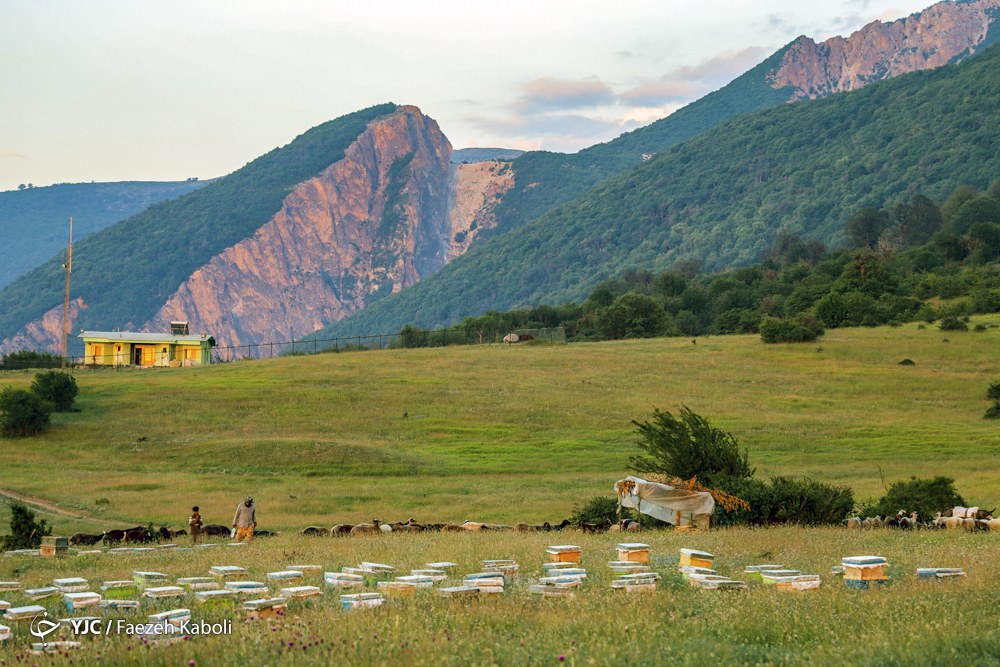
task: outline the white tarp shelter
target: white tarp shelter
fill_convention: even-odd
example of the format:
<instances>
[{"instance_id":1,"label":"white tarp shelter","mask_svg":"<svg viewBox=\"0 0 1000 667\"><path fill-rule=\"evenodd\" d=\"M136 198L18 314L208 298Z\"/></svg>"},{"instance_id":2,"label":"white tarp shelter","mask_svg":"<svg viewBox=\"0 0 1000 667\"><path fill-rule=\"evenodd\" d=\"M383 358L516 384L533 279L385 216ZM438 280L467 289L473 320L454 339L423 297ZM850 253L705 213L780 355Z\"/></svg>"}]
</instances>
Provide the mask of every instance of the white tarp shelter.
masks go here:
<instances>
[{"instance_id":1,"label":"white tarp shelter","mask_svg":"<svg viewBox=\"0 0 1000 667\"><path fill-rule=\"evenodd\" d=\"M625 478L635 483L635 487L625 495L619 495L619 502L623 507L634 508L640 512L669 523L680 526L692 524L703 530L708 530L710 516L714 513L715 501L709 492L683 490L664 484L644 480L633 476Z\"/></svg>"}]
</instances>

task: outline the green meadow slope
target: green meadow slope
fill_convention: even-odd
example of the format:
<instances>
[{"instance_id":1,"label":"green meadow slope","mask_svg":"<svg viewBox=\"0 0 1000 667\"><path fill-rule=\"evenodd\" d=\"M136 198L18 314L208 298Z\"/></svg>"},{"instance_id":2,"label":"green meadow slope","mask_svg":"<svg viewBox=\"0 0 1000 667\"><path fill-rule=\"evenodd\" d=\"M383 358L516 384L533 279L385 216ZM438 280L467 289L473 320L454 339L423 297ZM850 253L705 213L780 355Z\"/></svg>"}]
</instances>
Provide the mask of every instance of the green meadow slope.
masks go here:
<instances>
[{"instance_id":1,"label":"green meadow slope","mask_svg":"<svg viewBox=\"0 0 1000 667\"><path fill-rule=\"evenodd\" d=\"M959 65L906 74L820 100L788 104L736 117L606 182L524 226L470 250L432 276L312 335L316 338L398 331L406 323L429 327L453 323L466 316L546 302L582 301L597 282L619 275L624 268L641 268L657 273L668 269L680 258L697 257L709 271L756 262L781 230L838 244L845 221L862 206L886 207L919 191L937 201L964 183L982 190L1000 175L1000 46L994 46Z\"/></svg>"},{"instance_id":2,"label":"green meadow slope","mask_svg":"<svg viewBox=\"0 0 1000 667\"><path fill-rule=\"evenodd\" d=\"M758 475L792 474L853 487L858 501L881 496L882 484L917 476L951 475L968 503L995 507L1000 462L995 423L983 420L986 386L1000 378L996 352L1000 329L962 333L907 325L900 328L835 329L813 344L762 345L757 336L658 339L551 346L495 346L373 351L247 361L184 369L78 372L80 412L54 415L54 427L35 439L3 441L0 451L0 488L51 499L65 508L111 520L177 523L192 504L201 505L210 521L225 523L235 499L253 493L270 528L288 529L369 519L442 521L472 519L508 522L562 520L579 500L611 493L612 483L624 475L636 442L630 421L646 419L656 407L675 411L682 404L734 433L747 448ZM0 385L28 386L31 375L12 373L0 377ZM972 321L996 324L1000 316L985 316ZM898 366L903 357L915 360L916 366Z\"/></svg>"}]
</instances>

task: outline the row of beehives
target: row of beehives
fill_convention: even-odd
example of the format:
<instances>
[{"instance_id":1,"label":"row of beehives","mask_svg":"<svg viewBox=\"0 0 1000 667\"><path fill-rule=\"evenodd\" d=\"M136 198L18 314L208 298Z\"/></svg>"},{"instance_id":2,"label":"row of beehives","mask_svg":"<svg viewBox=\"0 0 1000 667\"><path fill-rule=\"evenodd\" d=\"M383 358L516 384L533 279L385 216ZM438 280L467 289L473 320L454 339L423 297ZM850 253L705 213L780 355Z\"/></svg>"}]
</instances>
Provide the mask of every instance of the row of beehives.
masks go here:
<instances>
[{"instance_id":1,"label":"row of beehives","mask_svg":"<svg viewBox=\"0 0 1000 667\"><path fill-rule=\"evenodd\" d=\"M68 538L54 538L57 542L53 545L44 544L38 549L26 549L6 551L2 554L6 557L22 556L35 557L99 556L105 554L115 555L145 553L158 553L166 551L185 552L222 547L223 543L209 543L199 544L193 547L182 547L173 543L162 544L151 547L123 547L104 549L96 549L82 550L66 546L64 543ZM247 543L227 543L225 547L244 547Z\"/></svg>"}]
</instances>

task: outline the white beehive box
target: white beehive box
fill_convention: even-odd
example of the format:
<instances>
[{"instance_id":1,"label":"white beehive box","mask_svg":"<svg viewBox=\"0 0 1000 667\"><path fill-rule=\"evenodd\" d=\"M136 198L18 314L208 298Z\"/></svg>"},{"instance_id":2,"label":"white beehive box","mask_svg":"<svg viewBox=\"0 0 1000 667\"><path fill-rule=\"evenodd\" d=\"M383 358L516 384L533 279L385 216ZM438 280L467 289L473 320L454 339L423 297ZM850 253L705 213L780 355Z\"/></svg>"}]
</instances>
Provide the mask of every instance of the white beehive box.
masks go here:
<instances>
[{"instance_id":1,"label":"white beehive box","mask_svg":"<svg viewBox=\"0 0 1000 667\"><path fill-rule=\"evenodd\" d=\"M405 583L412 583L419 589L432 588L434 583L434 578L418 575L408 575L406 576L397 576L394 581Z\"/></svg>"},{"instance_id":2,"label":"white beehive box","mask_svg":"<svg viewBox=\"0 0 1000 667\"><path fill-rule=\"evenodd\" d=\"M708 590L745 590L748 588L744 582L725 579L726 580L708 579L702 579L693 582L697 588Z\"/></svg>"},{"instance_id":3,"label":"white beehive box","mask_svg":"<svg viewBox=\"0 0 1000 667\"><path fill-rule=\"evenodd\" d=\"M102 599L99 604L99 605L103 610L111 612L129 612L138 611L140 604L138 601L117 599Z\"/></svg>"},{"instance_id":4,"label":"white beehive box","mask_svg":"<svg viewBox=\"0 0 1000 667\"><path fill-rule=\"evenodd\" d=\"M447 578L447 572L443 570L427 569L420 569L416 570L411 570L411 575L429 577L434 581L442 581Z\"/></svg>"},{"instance_id":5,"label":"white beehive box","mask_svg":"<svg viewBox=\"0 0 1000 667\"><path fill-rule=\"evenodd\" d=\"M59 589L63 593L79 592L88 591L90 587L87 580L79 577L74 577L70 578L62 578L53 580L53 585Z\"/></svg>"},{"instance_id":6,"label":"white beehive box","mask_svg":"<svg viewBox=\"0 0 1000 667\"><path fill-rule=\"evenodd\" d=\"M21 582L13 581L0 581L0 592L19 591L23 589L23 585Z\"/></svg>"},{"instance_id":7,"label":"white beehive box","mask_svg":"<svg viewBox=\"0 0 1000 667\"><path fill-rule=\"evenodd\" d=\"M455 563L446 561L444 562L427 563L426 566L428 569L449 571L459 566Z\"/></svg>"},{"instance_id":8,"label":"white beehive box","mask_svg":"<svg viewBox=\"0 0 1000 667\"><path fill-rule=\"evenodd\" d=\"M101 595L91 592L71 592L69 593L64 593L63 596L67 610L71 611L79 609L98 606L101 600Z\"/></svg>"},{"instance_id":9,"label":"white beehive box","mask_svg":"<svg viewBox=\"0 0 1000 667\"><path fill-rule=\"evenodd\" d=\"M529 592L534 595L540 595L544 597L563 597L567 598L575 596L570 588L564 588L550 585L538 584L538 585L529 585Z\"/></svg>"},{"instance_id":10,"label":"white beehive box","mask_svg":"<svg viewBox=\"0 0 1000 667\"><path fill-rule=\"evenodd\" d=\"M320 588L316 586L298 586L294 587L281 588L278 595L297 601L302 601L320 597L322 593Z\"/></svg>"},{"instance_id":11,"label":"white beehive box","mask_svg":"<svg viewBox=\"0 0 1000 667\"><path fill-rule=\"evenodd\" d=\"M284 584L293 584L300 583L303 579L303 573L295 570L282 570L284 571L271 572L266 574L266 579L270 581L275 581Z\"/></svg>"},{"instance_id":12,"label":"white beehive box","mask_svg":"<svg viewBox=\"0 0 1000 667\"><path fill-rule=\"evenodd\" d=\"M8 609L4 616L5 621L15 621L32 620L37 615L46 611L45 607L37 605L30 605L21 607L13 607Z\"/></svg>"},{"instance_id":13,"label":"white beehive box","mask_svg":"<svg viewBox=\"0 0 1000 667\"><path fill-rule=\"evenodd\" d=\"M656 589L656 580L632 581L625 581L617 579L611 582L611 589L623 590L630 593L637 592L654 592Z\"/></svg>"},{"instance_id":14,"label":"white beehive box","mask_svg":"<svg viewBox=\"0 0 1000 667\"><path fill-rule=\"evenodd\" d=\"M324 574L324 580L328 587L335 588L358 588L364 586L364 579L362 575L334 572L328 572Z\"/></svg>"},{"instance_id":15,"label":"white beehive box","mask_svg":"<svg viewBox=\"0 0 1000 667\"><path fill-rule=\"evenodd\" d=\"M11 639L13 636L12 630L8 626L0 625L0 644L1 644Z\"/></svg>"},{"instance_id":16,"label":"white beehive box","mask_svg":"<svg viewBox=\"0 0 1000 667\"><path fill-rule=\"evenodd\" d=\"M35 589L28 589L23 591L23 595L32 601L36 601L59 595L60 593L59 589L53 586L51 587L46 587Z\"/></svg>"},{"instance_id":17,"label":"white beehive box","mask_svg":"<svg viewBox=\"0 0 1000 667\"><path fill-rule=\"evenodd\" d=\"M209 590L199 591L195 593L195 600L198 605L204 607L231 607L235 597L234 592L230 590L221 589L219 590Z\"/></svg>"},{"instance_id":18,"label":"white beehive box","mask_svg":"<svg viewBox=\"0 0 1000 667\"><path fill-rule=\"evenodd\" d=\"M777 590L784 592L795 592L809 590L816 590L820 588L820 579L819 575L797 575L799 576L780 577L775 579L775 583Z\"/></svg>"},{"instance_id":19,"label":"white beehive box","mask_svg":"<svg viewBox=\"0 0 1000 667\"><path fill-rule=\"evenodd\" d=\"M390 573L394 571L394 567L389 565L371 562L362 562L359 566L363 569L371 572L382 573Z\"/></svg>"},{"instance_id":20,"label":"white beehive box","mask_svg":"<svg viewBox=\"0 0 1000 667\"><path fill-rule=\"evenodd\" d=\"M182 588L177 586L163 586L159 587L154 587L146 588L142 596L152 599L179 598L183 597L187 592Z\"/></svg>"},{"instance_id":21,"label":"white beehive box","mask_svg":"<svg viewBox=\"0 0 1000 667\"><path fill-rule=\"evenodd\" d=\"M209 570L210 575L222 580L226 581L241 580L246 578L247 572L244 568L236 566L212 566Z\"/></svg>"},{"instance_id":22,"label":"white beehive box","mask_svg":"<svg viewBox=\"0 0 1000 667\"><path fill-rule=\"evenodd\" d=\"M567 577L556 576L552 577L543 577L539 579L539 585L556 586L562 588L568 588L580 586L582 584L582 580L577 577Z\"/></svg>"},{"instance_id":23,"label":"white beehive box","mask_svg":"<svg viewBox=\"0 0 1000 667\"><path fill-rule=\"evenodd\" d=\"M546 562L541 565L548 573L556 570L570 569L579 567L579 564L574 562Z\"/></svg>"},{"instance_id":24,"label":"white beehive box","mask_svg":"<svg viewBox=\"0 0 1000 667\"><path fill-rule=\"evenodd\" d=\"M345 611L362 608L376 607L382 605L384 598L380 593L374 592L367 593L345 594L340 596L340 603Z\"/></svg>"},{"instance_id":25,"label":"white beehive box","mask_svg":"<svg viewBox=\"0 0 1000 667\"><path fill-rule=\"evenodd\" d=\"M226 589L230 590L240 594L254 594L267 593L269 589L267 584L260 582L240 580L241 581L226 581L224 585Z\"/></svg>"},{"instance_id":26,"label":"white beehive box","mask_svg":"<svg viewBox=\"0 0 1000 667\"><path fill-rule=\"evenodd\" d=\"M159 584L166 583L168 580L168 575L158 572L134 571L133 576L134 581L142 588Z\"/></svg>"},{"instance_id":27,"label":"white beehive box","mask_svg":"<svg viewBox=\"0 0 1000 667\"><path fill-rule=\"evenodd\" d=\"M4 614L12 605L8 602L0 599L0 616L1 618Z\"/></svg>"},{"instance_id":28,"label":"white beehive box","mask_svg":"<svg viewBox=\"0 0 1000 667\"><path fill-rule=\"evenodd\" d=\"M159 613L150 615L149 614L148 619L150 623L168 623L179 628L182 623L191 619L191 610L184 608L179 608Z\"/></svg>"},{"instance_id":29,"label":"white beehive box","mask_svg":"<svg viewBox=\"0 0 1000 667\"><path fill-rule=\"evenodd\" d=\"M176 585L193 592L200 591L220 590L220 585L216 579L212 577L187 577L176 579Z\"/></svg>"},{"instance_id":30,"label":"white beehive box","mask_svg":"<svg viewBox=\"0 0 1000 667\"><path fill-rule=\"evenodd\" d=\"M289 570L302 572L303 575L308 576L318 576L323 574L323 570L322 566L316 565L290 565Z\"/></svg>"},{"instance_id":31,"label":"white beehive box","mask_svg":"<svg viewBox=\"0 0 1000 667\"><path fill-rule=\"evenodd\" d=\"M255 611L260 611L279 608L286 608L289 599L284 597L275 597L253 600L244 601L243 607L248 610Z\"/></svg>"},{"instance_id":32,"label":"white beehive box","mask_svg":"<svg viewBox=\"0 0 1000 667\"><path fill-rule=\"evenodd\" d=\"M456 587L445 587L437 589L437 595L440 597L452 598L473 597L479 596L480 592L478 588L473 586L458 586Z\"/></svg>"}]
</instances>

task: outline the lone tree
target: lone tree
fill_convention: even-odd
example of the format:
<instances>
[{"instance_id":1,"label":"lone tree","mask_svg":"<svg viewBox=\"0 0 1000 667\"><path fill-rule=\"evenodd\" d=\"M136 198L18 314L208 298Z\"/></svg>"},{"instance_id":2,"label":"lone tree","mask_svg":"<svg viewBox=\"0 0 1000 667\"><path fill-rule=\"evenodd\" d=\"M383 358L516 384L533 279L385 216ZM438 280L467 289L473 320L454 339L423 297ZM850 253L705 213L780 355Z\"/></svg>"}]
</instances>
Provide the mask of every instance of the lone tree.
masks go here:
<instances>
[{"instance_id":1,"label":"lone tree","mask_svg":"<svg viewBox=\"0 0 1000 667\"><path fill-rule=\"evenodd\" d=\"M10 501L11 517L10 526L11 534L0 539L3 550L34 549L40 546L42 536L51 535L52 530L45 520L35 521L35 514L24 503L17 501Z\"/></svg>"},{"instance_id":2,"label":"lone tree","mask_svg":"<svg viewBox=\"0 0 1000 667\"><path fill-rule=\"evenodd\" d=\"M79 391L76 380L73 376L59 371L52 370L36 374L30 390L45 401L52 403L56 412L66 412L70 410Z\"/></svg>"},{"instance_id":3,"label":"lone tree","mask_svg":"<svg viewBox=\"0 0 1000 667\"><path fill-rule=\"evenodd\" d=\"M636 471L642 473L658 473L683 480L688 480L696 477L700 483L710 487L730 488L741 481L751 479L756 471L749 466L747 450L742 450L733 435L712 426L707 419L694 413L683 405L678 416L655 410L652 419L641 423L633 421L640 438L638 445L646 455L630 457L630 465Z\"/></svg>"},{"instance_id":4,"label":"lone tree","mask_svg":"<svg viewBox=\"0 0 1000 667\"><path fill-rule=\"evenodd\" d=\"M32 392L7 386L0 393L0 429L6 437L25 437L38 434L50 424L51 405Z\"/></svg>"}]
</instances>

